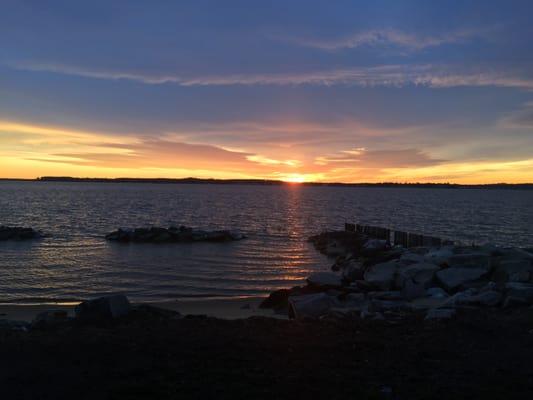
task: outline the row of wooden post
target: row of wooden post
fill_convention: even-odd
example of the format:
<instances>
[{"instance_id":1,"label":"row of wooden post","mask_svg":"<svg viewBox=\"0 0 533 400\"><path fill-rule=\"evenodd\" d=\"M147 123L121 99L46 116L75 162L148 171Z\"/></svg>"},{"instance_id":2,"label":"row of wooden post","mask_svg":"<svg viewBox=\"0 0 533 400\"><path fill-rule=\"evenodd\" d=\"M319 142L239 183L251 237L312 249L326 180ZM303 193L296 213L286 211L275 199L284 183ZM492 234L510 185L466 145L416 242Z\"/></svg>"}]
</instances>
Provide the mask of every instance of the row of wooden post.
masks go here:
<instances>
[{"instance_id":1,"label":"row of wooden post","mask_svg":"<svg viewBox=\"0 0 533 400\"><path fill-rule=\"evenodd\" d=\"M453 242L436 237L417 234L400 231L392 231L389 229L381 227L371 226L357 224L345 223L345 230L348 231L360 233L376 239L386 240L395 245L399 245L405 247L417 247L426 246L428 247L454 244Z\"/></svg>"}]
</instances>

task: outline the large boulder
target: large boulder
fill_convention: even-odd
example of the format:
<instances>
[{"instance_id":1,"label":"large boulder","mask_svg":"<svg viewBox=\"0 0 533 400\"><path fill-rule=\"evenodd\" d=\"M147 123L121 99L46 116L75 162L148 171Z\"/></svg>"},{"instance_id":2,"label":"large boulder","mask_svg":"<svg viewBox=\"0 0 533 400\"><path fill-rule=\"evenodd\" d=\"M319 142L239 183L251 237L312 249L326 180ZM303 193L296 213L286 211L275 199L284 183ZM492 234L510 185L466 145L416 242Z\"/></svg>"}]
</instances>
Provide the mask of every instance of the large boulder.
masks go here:
<instances>
[{"instance_id":1,"label":"large boulder","mask_svg":"<svg viewBox=\"0 0 533 400\"><path fill-rule=\"evenodd\" d=\"M122 295L112 295L90 300L84 301L75 307L75 314L77 319L82 320L97 320L117 318L127 315L131 310L131 306L126 296Z\"/></svg>"},{"instance_id":2,"label":"large boulder","mask_svg":"<svg viewBox=\"0 0 533 400\"><path fill-rule=\"evenodd\" d=\"M338 242L334 240L333 240L326 245L325 250L326 255L333 257L341 256L345 256L347 253L347 249L343 245Z\"/></svg>"},{"instance_id":3,"label":"large boulder","mask_svg":"<svg viewBox=\"0 0 533 400\"><path fill-rule=\"evenodd\" d=\"M448 293L441 288L439 287L431 287L426 290L426 296L429 297L437 299L445 299L449 297Z\"/></svg>"},{"instance_id":4,"label":"large boulder","mask_svg":"<svg viewBox=\"0 0 533 400\"><path fill-rule=\"evenodd\" d=\"M454 255L453 247L442 247L440 248L431 250L427 253L424 256L425 261L434 264L439 265L448 264L448 260Z\"/></svg>"},{"instance_id":5,"label":"large boulder","mask_svg":"<svg viewBox=\"0 0 533 400\"><path fill-rule=\"evenodd\" d=\"M395 278L398 267L397 262L390 262L382 263L374 265L367 270L364 274L364 280L368 283L382 290L390 290Z\"/></svg>"},{"instance_id":6,"label":"large boulder","mask_svg":"<svg viewBox=\"0 0 533 400\"><path fill-rule=\"evenodd\" d=\"M489 255L482 253L466 253L464 254L456 254L448 258L447 263L448 267L459 268L474 268L476 269L481 268L488 272L491 266L491 258Z\"/></svg>"},{"instance_id":7,"label":"large boulder","mask_svg":"<svg viewBox=\"0 0 533 400\"><path fill-rule=\"evenodd\" d=\"M341 276L332 272L317 272L310 275L307 279L308 284L312 286L323 287L338 287L342 286Z\"/></svg>"},{"instance_id":8,"label":"large boulder","mask_svg":"<svg viewBox=\"0 0 533 400\"><path fill-rule=\"evenodd\" d=\"M429 287L433 279L436 272L440 270L438 266L434 264L425 262L415 263L403 268L398 269L398 272L396 280L396 285L402 289L405 285L405 281L411 281L416 284L424 286L425 288Z\"/></svg>"},{"instance_id":9,"label":"large boulder","mask_svg":"<svg viewBox=\"0 0 533 400\"><path fill-rule=\"evenodd\" d=\"M528 283L510 282L505 285L507 298L512 300L506 300L507 302L511 301L517 304L521 303L526 304L533 304L533 284Z\"/></svg>"},{"instance_id":10,"label":"large boulder","mask_svg":"<svg viewBox=\"0 0 533 400\"><path fill-rule=\"evenodd\" d=\"M333 297L322 292L322 293L311 294L299 296L293 296L289 297L289 318L301 319L306 318L317 318L328 313L330 309L338 304L337 300Z\"/></svg>"},{"instance_id":11,"label":"large boulder","mask_svg":"<svg viewBox=\"0 0 533 400\"><path fill-rule=\"evenodd\" d=\"M488 273L485 268L461 268L451 267L453 268L448 268L438 271L435 275L437 279L441 284L447 291L453 291L458 289L481 278Z\"/></svg>"},{"instance_id":12,"label":"large boulder","mask_svg":"<svg viewBox=\"0 0 533 400\"><path fill-rule=\"evenodd\" d=\"M421 263L425 261L425 258L423 254L413 253L415 252L407 251L409 252L404 252L401 256L399 260L399 263L404 266L407 266L412 264Z\"/></svg>"},{"instance_id":13,"label":"large boulder","mask_svg":"<svg viewBox=\"0 0 533 400\"><path fill-rule=\"evenodd\" d=\"M268 309L280 310L285 309L288 305L288 299L291 294L291 289L280 289L273 292L265 299L260 303L259 308Z\"/></svg>"},{"instance_id":14,"label":"large boulder","mask_svg":"<svg viewBox=\"0 0 533 400\"><path fill-rule=\"evenodd\" d=\"M475 290L470 289L465 291L457 293L446 301L444 305L449 307L460 306L497 306L502 300L502 295L500 292L492 290L486 291L480 293L476 293Z\"/></svg>"},{"instance_id":15,"label":"large boulder","mask_svg":"<svg viewBox=\"0 0 533 400\"><path fill-rule=\"evenodd\" d=\"M32 327L41 327L61 324L66 323L68 320L69 322L68 313L66 310L49 310L40 313L36 315L32 322Z\"/></svg>"},{"instance_id":16,"label":"large boulder","mask_svg":"<svg viewBox=\"0 0 533 400\"><path fill-rule=\"evenodd\" d=\"M354 282L352 281L364 279L364 269L363 265L359 262L352 259L343 265L342 276L343 279L349 282Z\"/></svg>"},{"instance_id":17,"label":"large boulder","mask_svg":"<svg viewBox=\"0 0 533 400\"><path fill-rule=\"evenodd\" d=\"M412 300L417 298L426 297L426 289L424 283L418 283L414 281L409 277L403 284L401 292L402 297L407 300Z\"/></svg>"},{"instance_id":18,"label":"large boulder","mask_svg":"<svg viewBox=\"0 0 533 400\"><path fill-rule=\"evenodd\" d=\"M533 262L528 259L500 259L493 273L493 280L497 282L527 282L532 280L533 276Z\"/></svg>"}]
</instances>

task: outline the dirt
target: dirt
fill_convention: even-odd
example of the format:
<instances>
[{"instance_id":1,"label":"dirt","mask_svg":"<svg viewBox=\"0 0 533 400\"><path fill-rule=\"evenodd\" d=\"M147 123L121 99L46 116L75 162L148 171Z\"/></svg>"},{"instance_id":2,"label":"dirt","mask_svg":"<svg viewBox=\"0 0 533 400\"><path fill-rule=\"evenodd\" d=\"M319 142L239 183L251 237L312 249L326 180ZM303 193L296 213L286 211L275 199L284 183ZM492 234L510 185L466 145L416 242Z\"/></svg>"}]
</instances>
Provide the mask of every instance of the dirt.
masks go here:
<instances>
[{"instance_id":1,"label":"dirt","mask_svg":"<svg viewBox=\"0 0 533 400\"><path fill-rule=\"evenodd\" d=\"M412 316L399 323L359 320L293 321L257 317L240 320L224 320L197 316L180 319L147 315L133 315L120 320L93 325L69 324L26 332L0 331L0 393L4 399L284 399L426 399L431 398L454 399L490 399L533 398L533 309L502 310L463 310L454 321L426 322L419 316Z\"/></svg>"}]
</instances>

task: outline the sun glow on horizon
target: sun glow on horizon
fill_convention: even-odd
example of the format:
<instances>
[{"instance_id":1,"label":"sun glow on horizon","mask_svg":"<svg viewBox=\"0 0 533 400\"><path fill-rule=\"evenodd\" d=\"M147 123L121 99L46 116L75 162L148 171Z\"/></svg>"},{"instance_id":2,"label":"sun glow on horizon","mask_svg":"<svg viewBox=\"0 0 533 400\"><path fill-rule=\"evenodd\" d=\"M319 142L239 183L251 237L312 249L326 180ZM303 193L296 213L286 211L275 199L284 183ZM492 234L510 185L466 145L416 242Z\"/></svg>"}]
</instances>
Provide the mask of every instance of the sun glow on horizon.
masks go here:
<instances>
[{"instance_id":1,"label":"sun glow on horizon","mask_svg":"<svg viewBox=\"0 0 533 400\"><path fill-rule=\"evenodd\" d=\"M192 144L172 140L166 137L148 140L141 135L131 135L44 125L36 123L14 122L0 119L0 178L18 178L33 179L39 176L71 176L105 178L132 177L137 178L180 178L192 176L200 178L235 179L255 179L278 180L292 184L311 182L375 183L384 182L443 182L469 184L492 183L532 183L533 158L512 160L456 161L451 160L434 162L426 155L410 151L376 151L359 148L351 150L327 151L306 158L304 153L293 151L285 152L263 151L264 149L251 146L245 149L229 150L215 144ZM422 160L419 166L404 162L406 157Z\"/></svg>"},{"instance_id":2,"label":"sun glow on horizon","mask_svg":"<svg viewBox=\"0 0 533 400\"><path fill-rule=\"evenodd\" d=\"M298 174L291 174L287 176L283 178L282 177L282 181L293 184L303 183L306 182L306 178L304 175Z\"/></svg>"}]
</instances>

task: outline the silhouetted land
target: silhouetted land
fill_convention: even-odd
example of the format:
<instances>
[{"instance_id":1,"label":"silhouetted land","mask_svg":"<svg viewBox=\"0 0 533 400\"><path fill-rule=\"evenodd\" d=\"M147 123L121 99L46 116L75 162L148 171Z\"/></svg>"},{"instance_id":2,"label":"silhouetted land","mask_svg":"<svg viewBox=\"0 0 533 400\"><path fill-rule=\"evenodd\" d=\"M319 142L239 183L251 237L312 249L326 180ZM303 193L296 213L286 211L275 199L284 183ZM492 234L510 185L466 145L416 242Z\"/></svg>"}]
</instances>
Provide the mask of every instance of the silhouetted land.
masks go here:
<instances>
[{"instance_id":1,"label":"silhouetted land","mask_svg":"<svg viewBox=\"0 0 533 400\"><path fill-rule=\"evenodd\" d=\"M34 180L29 180L19 179L23 181L56 182L85 182L108 183L140 183L163 184L212 184L243 185L287 185L291 183L283 181L277 180L245 179L204 179L191 177L178 179L162 178L149 179L141 178L88 178L66 177L41 177ZM439 188L470 189L501 189L524 190L533 190L533 183L515 184L500 183L496 184L480 184L468 185L448 183L396 183L392 182L370 183L305 182L299 184L306 186L325 186L348 187L381 187L404 188Z\"/></svg>"},{"instance_id":2,"label":"silhouetted land","mask_svg":"<svg viewBox=\"0 0 533 400\"><path fill-rule=\"evenodd\" d=\"M0 380L3 398L12 399L322 399L488 399L533 398L533 372L532 309L525 308L513 310L473 310L452 321L433 323L415 317L397 325L385 321L353 320L294 321L259 318L228 320L200 317L191 317L178 320L152 317L128 317L102 325L76 325L24 332L0 331Z\"/></svg>"}]
</instances>

